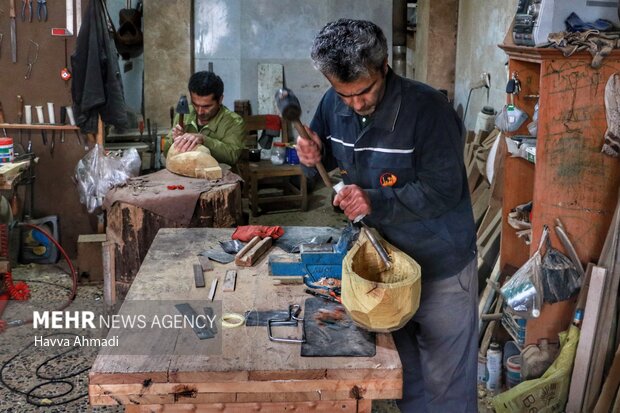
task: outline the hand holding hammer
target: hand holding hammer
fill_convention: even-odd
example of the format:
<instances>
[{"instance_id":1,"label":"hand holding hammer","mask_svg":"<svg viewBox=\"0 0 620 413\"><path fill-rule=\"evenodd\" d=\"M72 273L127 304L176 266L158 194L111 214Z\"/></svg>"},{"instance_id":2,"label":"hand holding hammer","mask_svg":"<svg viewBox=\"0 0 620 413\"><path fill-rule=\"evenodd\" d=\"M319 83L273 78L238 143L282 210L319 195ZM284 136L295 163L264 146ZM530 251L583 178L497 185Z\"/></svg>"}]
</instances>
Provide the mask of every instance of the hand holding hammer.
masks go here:
<instances>
[{"instance_id":1,"label":"hand holding hammer","mask_svg":"<svg viewBox=\"0 0 620 413\"><path fill-rule=\"evenodd\" d=\"M276 91L275 99L278 107L284 119L290 121L293 125L301 138L309 142L313 142L318 146L319 145L310 135L304 126L300 122L301 109L299 101L290 89L283 88ZM391 258L383 246L376 238L368 226L362 221L365 215L361 215L355 219L354 222L360 222L363 227L368 231L366 233L369 240L383 262L386 269L391 267ZM326 187L331 188L338 193L343 189L344 183L341 182L335 186L332 185L330 177L322 164L320 158L314 165L318 171Z\"/></svg>"},{"instance_id":2,"label":"hand holding hammer","mask_svg":"<svg viewBox=\"0 0 620 413\"><path fill-rule=\"evenodd\" d=\"M276 92L275 99L282 116L286 120L291 122L301 138L306 140L309 142L314 142L303 125L300 120L301 110L299 101L290 89L282 88ZM332 188L331 180L325 168L319 160L314 166L318 171L326 187Z\"/></svg>"}]
</instances>

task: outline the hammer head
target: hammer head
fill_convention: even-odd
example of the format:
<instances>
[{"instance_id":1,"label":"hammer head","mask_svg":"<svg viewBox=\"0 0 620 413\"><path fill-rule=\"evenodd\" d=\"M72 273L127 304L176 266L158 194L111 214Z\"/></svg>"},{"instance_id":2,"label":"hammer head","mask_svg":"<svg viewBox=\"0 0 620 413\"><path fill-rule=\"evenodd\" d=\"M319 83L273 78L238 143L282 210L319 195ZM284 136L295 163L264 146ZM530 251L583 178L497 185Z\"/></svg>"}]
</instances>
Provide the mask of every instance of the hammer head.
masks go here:
<instances>
[{"instance_id":1,"label":"hammer head","mask_svg":"<svg viewBox=\"0 0 620 413\"><path fill-rule=\"evenodd\" d=\"M177 104L176 111L179 115L179 124L183 129L184 127L184 115L189 114L189 108L188 101L186 95L181 95L179 100Z\"/></svg>"},{"instance_id":2,"label":"hammer head","mask_svg":"<svg viewBox=\"0 0 620 413\"><path fill-rule=\"evenodd\" d=\"M177 113L182 115L189 114L189 106L188 101L186 95L181 95L176 107L176 111Z\"/></svg>"},{"instance_id":3,"label":"hammer head","mask_svg":"<svg viewBox=\"0 0 620 413\"><path fill-rule=\"evenodd\" d=\"M279 109L283 118L290 122L298 121L301 115L301 107L298 99L290 89L286 88L281 88L276 92L275 97L276 102Z\"/></svg>"}]
</instances>

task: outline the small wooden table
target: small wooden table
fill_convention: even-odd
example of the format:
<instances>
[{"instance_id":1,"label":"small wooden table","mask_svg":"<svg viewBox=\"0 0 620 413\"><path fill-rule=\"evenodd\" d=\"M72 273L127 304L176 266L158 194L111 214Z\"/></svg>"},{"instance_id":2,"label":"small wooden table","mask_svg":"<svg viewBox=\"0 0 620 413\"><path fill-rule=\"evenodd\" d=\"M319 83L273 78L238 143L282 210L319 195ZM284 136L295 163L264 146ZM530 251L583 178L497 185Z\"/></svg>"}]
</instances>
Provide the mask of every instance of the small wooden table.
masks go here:
<instances>
[{"instance_id":1,"label":"small wooden table","mask_svg":"<svg viewBox=\"0 0 620 413\"><path fill-rule=\"evenodd\" d=\"M300 202L300 208L303 212L307 210L307 180L300 166L287 164L279 165L275 165L265 159L259 162L251 162L245 166L246 172L249 179L249 201L253 217L259 215L259 206L263 204L287 202ZM259 194L259 188L262 180L263 186L280 188L284 193L281 195L267 195ZM298 176L300 180L300 188L295 187L288 178Z\"/></svg>"},{"instance_id":2,"label":"small wooden table","mask_svg":"<svg viewBox=\"0 0 620 413\"><path fill-rule=\"evenodd\" d=\"M174 347L191 342L195 349L190 356L171 353L154 357L98 354L89 375L89 396L91 405L126 405L126 412L245 412L249 411L272 412L370 412L372 399L399 399L402 393L402 367L391 334L377 334L375 357L300 357L300 344L272 342L267 337L267 327L241 327L221 330L222 349L219 354L203 355L206 340L197 340L192 331L166 329L157 339L162 343L174 343ZM226 270L237 269L237 285L235 291L225 293L219 286L214 300L221 300L224 313L243 313L247 310L269 310L285 308L294 303L302 304L308 296L301 285L275 285L268 274L267 259L263 258L256 267L238 268L233 264L215 264L215 269L205 273L207 288L195 288L192 268L200 251L217 246L220 240L229 240L233 230L208 228L166 229L159 231L127 295L127 300L206 300L212 280L215 276L222 284ZM283 253L279 248L273 247L270 253ZM125 301L119 312L123 313L129 301ZM135 354L128 349L126 354Z\"/></svg>"}]
</instances>

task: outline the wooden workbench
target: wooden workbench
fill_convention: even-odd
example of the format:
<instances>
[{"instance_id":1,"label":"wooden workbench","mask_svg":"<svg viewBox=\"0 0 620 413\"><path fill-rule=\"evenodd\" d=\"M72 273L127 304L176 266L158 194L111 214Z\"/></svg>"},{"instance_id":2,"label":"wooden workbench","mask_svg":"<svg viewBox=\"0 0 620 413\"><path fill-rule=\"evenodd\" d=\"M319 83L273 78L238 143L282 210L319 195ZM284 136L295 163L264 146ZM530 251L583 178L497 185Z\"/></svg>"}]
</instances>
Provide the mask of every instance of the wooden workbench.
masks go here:
<instances>
[{"instance_id":1,"label":"wooden workbench","mask_svg":"<svg viewBox=\"0 0 620 413\"><path fill-rule=\"evenodd\" d=\"M193 355L170 354L157 356L98 355L89 375L89 396L91 405L126 405L126 412L167 412L171 411L230 412L258 411L263 412L370 412L372 399L399 399L402 392L402 368L391 334L378 334L375 357L300 357L300 344L269 342L266 327L241 327L221 330L222 352L217 354L202 355L206 340L198 341L191 330L166 330L157 340L162 343L196 343ZM212 278L217 277L220 282L214 300L221 300L224 313L243 313L248 310L286 309L291 304L301 304L308 297L302 285L275 285L267 271L267 260L264 256L255 267L236 268L234 262L224 265L215 263L215 271L205 272L206 288L196 289L192 268L197 262L197 253L230 239L233 229L198 228L182 229L174 228L159 231L128 293L126 300L207 300ZM234 292L223 292L221 287L226 269L237 269L237 286ZM283 253L275 247L269 253ZM123 313L126 301L118 312ZM126 354L136 354L129 348Z\"/></svg>"}]
</instances>

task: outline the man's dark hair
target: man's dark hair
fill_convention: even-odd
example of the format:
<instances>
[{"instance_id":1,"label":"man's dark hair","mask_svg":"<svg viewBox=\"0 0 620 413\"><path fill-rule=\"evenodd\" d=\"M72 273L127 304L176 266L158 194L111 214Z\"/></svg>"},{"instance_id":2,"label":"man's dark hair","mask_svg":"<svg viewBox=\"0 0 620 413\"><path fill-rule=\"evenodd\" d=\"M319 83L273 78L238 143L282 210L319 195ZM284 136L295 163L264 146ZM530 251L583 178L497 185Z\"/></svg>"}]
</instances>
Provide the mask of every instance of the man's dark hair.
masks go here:
<instances>
[{"instance_id":1,"label":"man's dark hair","mask_svg":"<svg viewBox=\"0 0 620 413\"><path fill-rule=\"evenodd\" d=\"M220 77L213 72L205 71L200 71L193 74L189 79L188 86L190 93L194 93L200 96L207 96L213 94L216 100L222 96L224 91L224 86Z\"/></svg>"},{"instance_id":2,"label":"man's dark hair","mask_svg":"<svg viewBox=\"0 0 620 413\"><path fill-rule=\"evenodd\" d=\"M352 82L363 76L368 76L371 71L381 71L388 55L386 38L381 29L375 24L370 21L346 19L342 18L336 21L328 23L318 34L315 38L311 53L311 57L314 62L314 66L326 76L333 77L342 82Z\"/></svg>"}]
</instances>

